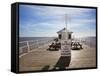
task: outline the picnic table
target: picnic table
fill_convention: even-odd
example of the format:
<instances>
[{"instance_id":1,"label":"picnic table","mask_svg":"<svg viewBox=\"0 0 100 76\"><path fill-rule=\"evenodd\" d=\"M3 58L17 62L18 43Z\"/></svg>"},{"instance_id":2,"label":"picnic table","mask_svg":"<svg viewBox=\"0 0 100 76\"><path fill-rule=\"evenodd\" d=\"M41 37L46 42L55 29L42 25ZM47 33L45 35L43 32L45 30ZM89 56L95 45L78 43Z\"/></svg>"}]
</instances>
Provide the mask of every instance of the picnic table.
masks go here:
<instances>
[{"instance_id":1,"label":"picnic table","mask_svg":"<svg viewBox=\"0 0 100 76\"><path fill-rule=\"evenodd\" d=\"M61 43L51 43L53 44L49 45L49 50L59 50L61 47Z\"/></svg>"},{"instance_id":2,"label":"picnic table","mask_svg":"<svg viewBox=\"0 0 100 76\"><path fill-rule=\"evenodd\" d=\"M58 51L60 48L61 50L61 43L59 42L52 42L51 46L50 44L49 46L49 50L53 50ZM74 50L79 50L83 49L82 44L81 44L78 42L72 42L71 45L71 49Z\"/></svg>"}]
</instances>

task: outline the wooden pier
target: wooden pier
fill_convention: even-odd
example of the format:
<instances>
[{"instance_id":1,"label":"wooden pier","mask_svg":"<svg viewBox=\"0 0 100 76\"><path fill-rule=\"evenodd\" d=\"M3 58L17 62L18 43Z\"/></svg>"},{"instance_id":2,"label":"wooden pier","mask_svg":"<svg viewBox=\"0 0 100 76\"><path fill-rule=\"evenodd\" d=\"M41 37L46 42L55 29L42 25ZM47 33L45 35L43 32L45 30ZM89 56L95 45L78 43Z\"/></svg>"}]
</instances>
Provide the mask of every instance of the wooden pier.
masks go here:
<instances>
[{"instance_id":1,"label":"wooden pier","mask_svg":"<svg viewBox=\"0 0 100 76\"><path fill-rule=\"evenodd\" d=\"M60 51L50 51L49 52L48 47L50 43L49 43L45 45L44 45L41 47L34 49L30 52L20 57L19 58L19 63L20 67L19 70L22 71L36 71L40 70L38 71L43 70L52 70L58 61L61 55L60 56ZM74 68L82 68L95 67L96 65L96 49L92 47L86 46L88 45L83 44L83 49L79 50L71 50L71 61L69 67L65 68L67 69Z\"/></svg>"}]
</instances>

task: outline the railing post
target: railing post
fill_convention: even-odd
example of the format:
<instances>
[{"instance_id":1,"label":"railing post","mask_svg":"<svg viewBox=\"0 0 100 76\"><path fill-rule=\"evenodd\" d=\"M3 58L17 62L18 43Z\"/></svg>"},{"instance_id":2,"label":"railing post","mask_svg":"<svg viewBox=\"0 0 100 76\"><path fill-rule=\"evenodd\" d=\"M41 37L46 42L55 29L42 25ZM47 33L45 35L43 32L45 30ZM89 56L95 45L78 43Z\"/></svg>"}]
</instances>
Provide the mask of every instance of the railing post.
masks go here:
<instances>
[{"instance_id":1,"label":"railing post","mask_svg":"<svg viewBox=\"0 0 100 76\"><path fill-rule=\"evenodd\" d=\"M19 55L23 53L23 51L21 47L19 49Z\"/></svg>"},{"instance_id":2,"label":"railing post","mask_svg":"<svg viewBox=\"0 0 100 76\"><path fill-rule=\"evenodd\" d=\"M36 43L38 49L38 40L36 40Z\"/></svg>"},{"instance_id":3,"label":"railing post","mask_svg":"<svg viewBox=\"0 0 100 76\"><path fill-rule=\"evenodd\" d=\"M30 50L29 41L27 41L28 53Z\"/></svg>"}]
</instances>

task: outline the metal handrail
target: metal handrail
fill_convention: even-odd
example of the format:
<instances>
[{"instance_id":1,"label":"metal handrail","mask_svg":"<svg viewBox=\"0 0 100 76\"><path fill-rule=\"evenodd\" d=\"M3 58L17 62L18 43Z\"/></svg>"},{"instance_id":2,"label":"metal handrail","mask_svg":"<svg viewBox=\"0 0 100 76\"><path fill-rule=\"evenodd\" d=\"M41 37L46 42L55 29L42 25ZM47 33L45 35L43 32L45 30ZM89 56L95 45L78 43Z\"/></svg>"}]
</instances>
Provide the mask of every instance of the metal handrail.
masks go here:
<instances>
[{"instance_id":1,"label":"metal handrail","mask_svg":"<svg viewBox=\"0 0 100 76\"><path fill-rule=\"evenodd\" d=\"M25 45L19 47L19 53L20 55L26 53L30 52L31 50L39 47L40 46L41 46L47 43L48 42L53 40L54 39L47 40L41 39L39 40L32 40L19 42L19 44L21 44L25 43ZM31 49L32 46L34 48ZM32 44L29 43L33 42L32 43ZM26 52L25 50L26 47Z\"/></svg>"}]
</instances>

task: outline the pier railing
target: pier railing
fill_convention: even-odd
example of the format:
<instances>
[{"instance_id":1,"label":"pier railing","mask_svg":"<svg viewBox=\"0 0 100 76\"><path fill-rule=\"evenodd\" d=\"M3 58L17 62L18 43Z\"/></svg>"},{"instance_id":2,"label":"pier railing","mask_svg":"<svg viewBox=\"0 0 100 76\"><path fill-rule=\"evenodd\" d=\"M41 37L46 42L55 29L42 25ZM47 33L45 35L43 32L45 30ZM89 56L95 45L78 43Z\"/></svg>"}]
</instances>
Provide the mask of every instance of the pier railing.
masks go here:
<instances>
[{"instance_id":1,"label":"pier railing","mask_svg":"<svg viewBox=\"0 0 100 76\"><path fill-rule=\"evenodd\" d=\"M40 40L35 40L25 41L19 42L19 55L20 55L30 52L34 49L38 48L54 40L52 39L47 40L45 39L46 40L42 39Z\"/></svg>"}]
</instances>

